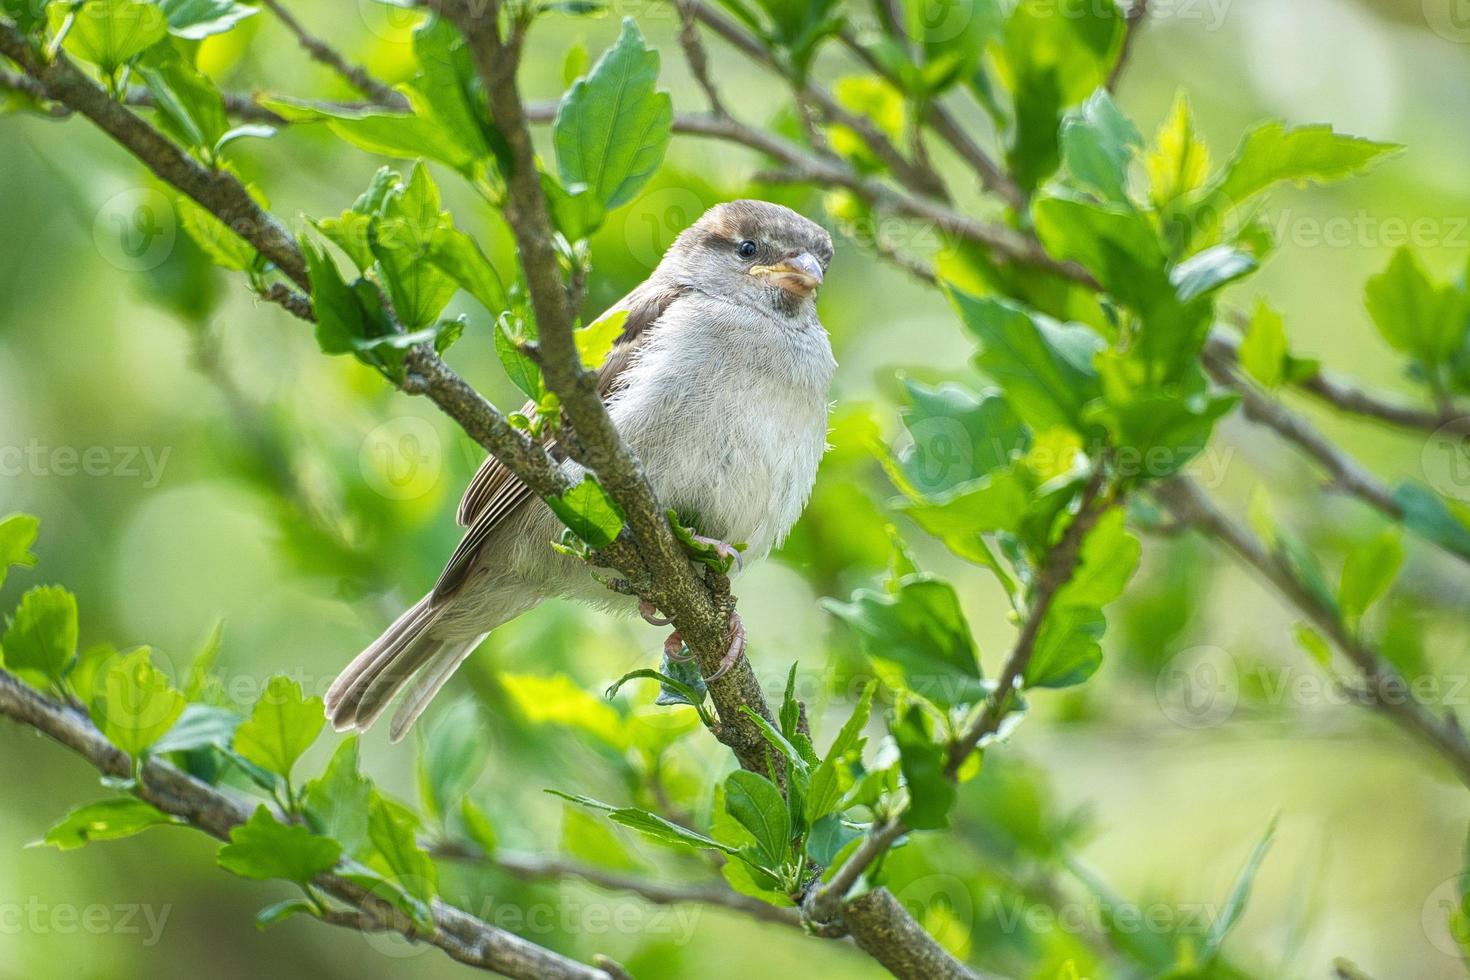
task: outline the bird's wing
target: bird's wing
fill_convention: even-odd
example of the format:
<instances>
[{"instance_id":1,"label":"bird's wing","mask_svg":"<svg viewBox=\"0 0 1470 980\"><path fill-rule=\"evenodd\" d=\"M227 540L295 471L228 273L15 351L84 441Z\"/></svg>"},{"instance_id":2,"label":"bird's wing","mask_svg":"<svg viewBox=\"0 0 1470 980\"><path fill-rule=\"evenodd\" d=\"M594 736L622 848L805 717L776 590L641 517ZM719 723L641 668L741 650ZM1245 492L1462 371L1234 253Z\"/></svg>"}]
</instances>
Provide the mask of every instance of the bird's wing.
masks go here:
<instances>
[{"instance_id":1,"label":"bird's wing","mask_svg":"<svg viewBox=\"0 0 1470 980\"><path fill-rule=\"evenodd\" d=\"M435 603L454 594L472 566L480 548L493 530L533 494L531 489L523 483L496 457L490 456L483 463L464 494L457 511L457 522L469 529L450 558L435 587L431 601ZM640 285L611 309L629 311L623 330L599 371L599 390L605 400L637 349L646 340L648 328L687 290L679 285L657 284L651 281ZM548 437L546 447L553 456L561 458L553 438ZM534 416L534 402L527 402L522 411L529 416Z\"/></svg>"}]
</instances>

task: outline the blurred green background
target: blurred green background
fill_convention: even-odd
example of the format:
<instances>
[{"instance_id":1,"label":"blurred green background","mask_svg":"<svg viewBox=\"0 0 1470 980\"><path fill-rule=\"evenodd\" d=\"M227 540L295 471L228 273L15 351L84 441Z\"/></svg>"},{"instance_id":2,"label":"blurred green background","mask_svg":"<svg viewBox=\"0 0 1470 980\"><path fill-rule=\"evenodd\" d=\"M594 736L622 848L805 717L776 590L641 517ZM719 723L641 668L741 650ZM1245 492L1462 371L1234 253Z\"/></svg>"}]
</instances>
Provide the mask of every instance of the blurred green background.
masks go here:
<instances>
[{"instance_id":1,"label":"blurred green background","mask_svg":"<svg viewBox=\"0 0 1470 980\"><path fill-rule=\"evenodd\" d=\"M316 693L402 606L429 587L456 538L453 508L481 453L423 401L391 393L367 367L320 356L307 329L203 261L142 168L85 123L13 115L0 128L0 507L41 516L40 568L10 575L0 609L38 581L65 582L82 604L82 643L149 644L178 672L223 619L222 668L232 695L249 704L270 674L285 671ZM1061 865L1069 854L1147 916L1206 922L1273 813L1281 823L1244 920L1227 945L1232 964L1258 977L1324 977L1338 955L1380 978L1463 976L1446 924L1470 801L1434 758L1377 717L1343 704L1290 639L1294 616L1240 571L1192 538L1148 539L1141 574L1111 613L1107 661L1094 681L1064 694L1041 693L1018 733L963 790L953 834L922 836L892 860L894 891L956 951L998 968L1052 978L1071 947L1095 948L1098 904ZM1406 144L1408 150L1364 178L1326 189L1275 194L1266 213L1282 244L1261 275L1228 298L1242 306L1263 293L1285 314L1293 349L1384 390L1411 391L1362 309L1362 282L1407 242L1441 278L1460 273L1469 250L1470 34L1452 1L1158 0L1118 98L1147 134L1183 88L1219 160L1249 123L1271 116ZM463 971L431 950L293 920L259 934L251 916L287 886L242 882L215 869L208 838L173 828L71 854L24 847L71 805L98 794L90 769L24 728L0 727L0 977L448 976ZM811 507L783 552L736 583L756 668L777 697L791 661L820 733L849 713L858 658L816 601L869 583L887 561L885 482L862 442L870 425L894 435L897 368L931 379L968 376L971 347L942 299L843 235L820 304L839 361L833 443ZM588 691L658 657L660 631L551 603L494 634L449 689L485 703L490 760L475 790L515 850L555 852L564 814L546 786L620 798L619 769L577 731L531 719L501 674L568 675ZM707 908L662 909L584 886L533 886L457 867L445 890L485 917L581 957L606 951L640 977L878 975L857 953ZM822 193L751 184L760 161L730 146L677 136L659 177L595 237L587 310L595 313L645 277L674 235L713 202L741 196L770 196L820 218ZM1236 509L1264 482L1276 511L1334 560L1380 527L1361 505L1312 495L1313 474L1280 444L1232 419L1194 471ZM1391 597L1378 611L1387 653L1408 672L1442 678L1435 702L1464 709L1470 636L1464 568L1419 545ZM327 214L349 205L382 161L301 126L234 154L280 215ZM353 96L265 12L206 44L199 63L224 88L320 97ZM409 35L421 14L362 0L354 4L295 3L299 18L391 81L412 70ZM617 17L545 18L534 32L522 84L529 98L556 99L568 46L581 41L594 55L616 35ZM1321 417L1322 425L1385 478L1443 478L1424 439ZM923 542L920 561L955 578L992 673L1013 635L996 583ZM770 124L789 101L780 85L710 40L716 78L736 114ZM680 110L703 108L678 51L671 5L617 4L664 53L662 80ZM503 409L521 401L499 369L482 310L460 297L471 324L452 362ZM730 759L710 738L690 738L671 754L666 777L675 794L697 800ZM364 741L364 765L388 790L413 795L413 748L375 732ZM505 256L505 227L456 181L439 181L459 225ZM702 871L625 838L634 862L652 874L693 877ZM835 49L818 60L824 78L856 71ZM686 714L638 706L650 725L684 725ZM949 248L941 234L921 230L915 252ZM304 767L314 772L332 747L324 738Z\"/></svg>"}]
</instances>

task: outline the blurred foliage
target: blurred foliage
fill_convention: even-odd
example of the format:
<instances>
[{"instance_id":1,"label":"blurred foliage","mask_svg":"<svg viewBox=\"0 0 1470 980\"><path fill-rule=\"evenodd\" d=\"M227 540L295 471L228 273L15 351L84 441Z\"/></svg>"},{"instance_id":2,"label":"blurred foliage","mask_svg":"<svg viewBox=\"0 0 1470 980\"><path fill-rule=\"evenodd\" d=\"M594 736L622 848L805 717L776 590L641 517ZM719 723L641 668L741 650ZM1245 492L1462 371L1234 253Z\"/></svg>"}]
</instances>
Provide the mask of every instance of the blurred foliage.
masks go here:
<instances>
[{"instance_id":1,"label":"blurred foliage","mask_svg":"<svg viewBox=\"0 0 1470 980\"><path fill-rule=\"evenodd\" d=\"M199 842L164 852L144 837L78 858L0 847L19 910L129 901L178 909L154 946L119 928L81 942L48 917L0 931L0 972L73 974L386 976L454 969L408 946L288 923L324 909L311 876L336 866L422 924L436 896L573 956L607 951L640 977L878 970L856 952L702 908L661 909L580 885L521 880L495 865L496 853L545 852L658 879L721 878L738 892L787 907L813 870L838 866L872 822L899 815L915 830L862 881L887 885L947 949L988 970L1037 978L1317 976L1341 953L1375 975L1461 976L1463 795L1441 787L1435 763L1366 713L1346 709L1327 644L1199 538L1177 535L1141 491L1180 471L1231 497L1295 575L1442 709L1463 708L1469 539L1461 444L1372 429L1300 404L1395 485L1400 522L1316 490L1309 468L1239 424L1235 399L1209 388L1198 357L1212 324L1242 321L1241 367L1266 390L1284 392L1324 363L1433 407L1470 394L1464 191L1431 164L1464 156L1454 108L1436 94L1470 82L1443 17L1391 35L1388 5L1314 2L1315 20L1243 3L1195 23L1178 4L1149 24L1119 95L1102 88L1124 46L1124 15L1110 3L876 4L724 2L791 79L827 78L840 105L904 148L936 100L956 101L1014 178L1027 207L1012 212L958 189L959 205L1003 220L1084 269L1106 293L873 209L846 190L762 183L756 155L670 136L674 108L695 108L670 5L618 22L595 4L542 4L523 85L561 105L540 146L564 273L586 280L578 351L595 364L615 326L597 316L649 273L675 234L717 200L752 195L788 203L834 228L839 250L820 307L841 363L828 452L809 507L775 562L740 579L741 606L779 721L764 732L786 778L734 771L691 709L655 703L647 632L570 606L546 606L492 635L407 750L324 734L319 696L339 665L433 577L454 539L452 499L479 461L479 449L424 406L394 396L407 344L432 339L486 395L536 432L557 414L525 344L536 332L502 215L504 149L457 33L425 13L366 2L355 19L301 12L406 97L413 113L323 103L357 96L301 54L277 20L239 3L5 2L4 17L91 66L113 93L142 85L158 106L145 114L203 164L235 173L303 235L318 318L315 339L253 295L279 276L243 239L74 121L56 125L20 94L7 100L4 210L21 234L0 243L0 447L5 465L0 542L3 665L36 687L75 699L119 748L167 757L201 779L268 801L217 850L218 865L265 887L209 876ZM37 839L58 849L176 829L114 780L105 796L65 814L55 801L95 797L72 762L7 730L0 772L28 786L0 807L0 844ZM1089 474L1103 464L1130 505L1103 516L1045 617L1023 681L1028 690L1016 733L948 781L944 753L990 689ZM739 114L881 177L890 167L855 125L806 126L774 79L712 45L716 82ZM1335 33L1390 65L1392 113L1369 121L1355 80L1318 60L1263 70L1249 53L1273 25L1307 50ZM556 503L578 554L612 540L623 518L591 478ZM235 125L220 92L259 88L285 126ZM940 288L911 283L872 252L893 246L936 267ZM1260 122L1305 91L1313 110L1378 138L1351 137L1308 118ZM1289 930L1303 875L1330 895ZM1401 243L1387 223L1424 217L1427 234Z\"/></svg>"}]
</instances>

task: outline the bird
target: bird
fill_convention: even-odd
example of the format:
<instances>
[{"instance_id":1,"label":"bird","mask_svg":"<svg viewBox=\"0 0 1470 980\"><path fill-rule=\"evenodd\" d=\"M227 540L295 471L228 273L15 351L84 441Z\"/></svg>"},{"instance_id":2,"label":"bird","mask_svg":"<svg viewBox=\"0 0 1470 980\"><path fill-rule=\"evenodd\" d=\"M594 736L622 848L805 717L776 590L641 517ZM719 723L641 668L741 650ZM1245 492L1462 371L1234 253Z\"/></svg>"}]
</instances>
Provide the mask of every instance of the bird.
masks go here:
<instances>
[{"instance_id":1,"label":"bird","mask_svg":"<svg viewBox=\"0 0 1470 980\"><path fill-rule=\"evenodd\" d=\"M619 435L642 462L653 491L664 506L693 517L701 539L742 567L780 544L809 500L826 443L835 362L829 337L816 311L816 296L834 254L831 236L819 224L786 207L756 199L717 203L677 236L651 275L608 312L626 311L625 326L599 370L599 390ZM367 731L401 690L408 689L390 724L390 740L399 742L460 665L491 631L551 598L574 599L612 613L640 613L651 625L669 625L651 605L606 588L587 563L551 547L563 528L551 509L492 455L481 466L461 499L456 521L467 529L432 590L408 609L341 671L324 698L327 717L337 731ZM744 627L732 611L730 650L705 682L716 683L744 652ZM573 483L586 473L573 459L558 463ZM665 642L665 651L678 658L683 644L676 631Z\"/></svg>"}]
</instances>

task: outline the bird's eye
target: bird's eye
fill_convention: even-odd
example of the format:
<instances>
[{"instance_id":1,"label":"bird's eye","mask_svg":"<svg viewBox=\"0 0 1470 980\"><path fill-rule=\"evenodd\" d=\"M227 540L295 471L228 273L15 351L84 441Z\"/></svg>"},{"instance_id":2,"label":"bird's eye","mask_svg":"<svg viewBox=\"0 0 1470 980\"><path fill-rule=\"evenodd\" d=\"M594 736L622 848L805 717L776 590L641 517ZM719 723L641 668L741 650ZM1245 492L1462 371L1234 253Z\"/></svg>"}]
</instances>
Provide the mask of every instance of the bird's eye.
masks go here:
<instances>
[{"instance_id":1,"label":"bird's eye","mask_svg":"<svg viewBox=\"0 0 1470 980\"><path fill-rule=\"evenodd\" d=\"M738 247L738 254L743 258L751 258L757 253L757 246L755 242L751 240L743 240Z\"/></svg>"}]
</instances>

